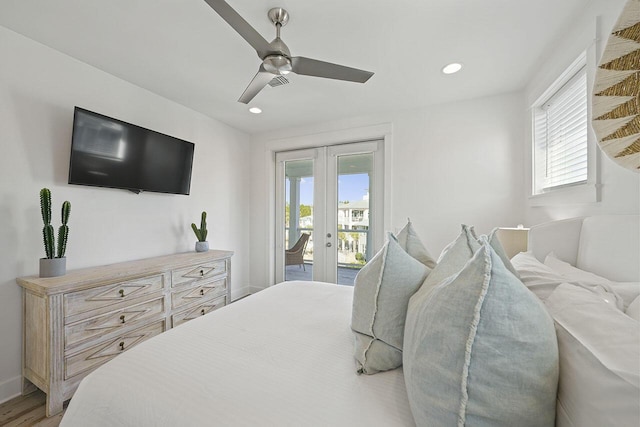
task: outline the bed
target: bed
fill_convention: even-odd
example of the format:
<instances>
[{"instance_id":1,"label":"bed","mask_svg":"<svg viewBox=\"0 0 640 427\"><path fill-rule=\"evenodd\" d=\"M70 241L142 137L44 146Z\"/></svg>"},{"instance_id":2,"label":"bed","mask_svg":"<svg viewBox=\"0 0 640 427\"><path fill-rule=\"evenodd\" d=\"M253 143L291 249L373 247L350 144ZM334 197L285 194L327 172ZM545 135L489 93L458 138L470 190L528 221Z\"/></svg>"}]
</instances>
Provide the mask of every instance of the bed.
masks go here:
<instances>
[{"instance_id":1,"label":"bed","mask_svg":"<svg viewBox=\"0 0 640 427\"><path fill-rule=\"evenodd\" d=\"M316 282L286 282L269 288L151 339L112 360L85 378L70 403L61 424L65 426L169 426L224 425L329 425L406 426L415 425L409 402L402 368L366 375L357 375L355 371L353 343L355 338L350 327L354 288ZM640 218L634 215L581 218L555 222L531 228L530 255L542 263L547 254L552 251L561 260L624 283L626 306L640 291ZM640 419L636 393L639 366L621 374L630 391L620 390L616 397L630 403L629 419ZM559 407L557 426L571 425L574 407ZM598 397L597 386L595 392L579 398L590 399ZM574 394L566 382L564 393Z\"/></svg>"},{"instance_id":2,"label":"bed","mask_svg":"<svg viewBox=\"0 0 640 427\"><path fill-rule=\"evenodd\" d=\"M67 410L61 425L105 426L298 425L413 425L401 370L390 371L373 376L355 375L353 357L353 338L350 328L352 288L316 282L286 282L233 303L232 310L222 309L184 324L140 345L115 359L83 380Z\"/></svg>"}]
</instances>

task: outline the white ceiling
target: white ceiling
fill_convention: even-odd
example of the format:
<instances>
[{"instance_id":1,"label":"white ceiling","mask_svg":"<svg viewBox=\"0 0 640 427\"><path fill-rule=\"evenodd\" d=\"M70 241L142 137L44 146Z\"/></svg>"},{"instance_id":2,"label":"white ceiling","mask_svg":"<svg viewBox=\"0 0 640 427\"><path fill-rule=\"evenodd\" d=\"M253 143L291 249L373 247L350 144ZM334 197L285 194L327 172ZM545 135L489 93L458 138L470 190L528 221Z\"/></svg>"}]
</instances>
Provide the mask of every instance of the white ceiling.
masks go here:
<instances>
[{"instance_id":1,"label":"white ceiling","mask_svg":"<svg viewBox=\"0 0 640 427\"><path fill-rule=\"evenodd\" d=\"M289 74L290 84L274 88L266 87L250 104L264 109L263 115L253 115L237 100L258 69L260 61L253 49L202 0L1 0L0 5L0 24L8 28L105 71L244 131L252 133L380 112L401 110L519 90L526 84L538 59L589 0L378 0L268 0L226 0L269 41L275 37L275 30L266 14L271 7L282 6L290 12L290 22L282 29L282 36L294 56L304 56L372 71L376 74L365 84L353 83ZM445 77L440 71L443 66L454 61L465 64L461 73Z\"/></svg>"}]
</instances>

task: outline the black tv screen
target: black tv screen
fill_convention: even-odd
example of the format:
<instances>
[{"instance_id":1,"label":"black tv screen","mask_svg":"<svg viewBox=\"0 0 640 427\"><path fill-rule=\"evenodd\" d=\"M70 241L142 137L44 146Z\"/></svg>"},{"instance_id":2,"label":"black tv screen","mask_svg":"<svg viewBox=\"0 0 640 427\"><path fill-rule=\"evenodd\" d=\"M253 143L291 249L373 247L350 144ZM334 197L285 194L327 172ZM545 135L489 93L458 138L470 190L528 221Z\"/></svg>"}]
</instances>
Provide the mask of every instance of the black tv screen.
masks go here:
<instances>
[{"instance_id":1,"label":"black tv screen","mask_svg":"<svg viewBox=\"0 0 640 427\"><path fill-rule=\"evenodd\" d=\"M124 189L136 192L146 191L189 195L190 186L194 147L193 143L83 109L75 106L70 166L68 183L74 184Z\"/></svg>"}]
</instances>

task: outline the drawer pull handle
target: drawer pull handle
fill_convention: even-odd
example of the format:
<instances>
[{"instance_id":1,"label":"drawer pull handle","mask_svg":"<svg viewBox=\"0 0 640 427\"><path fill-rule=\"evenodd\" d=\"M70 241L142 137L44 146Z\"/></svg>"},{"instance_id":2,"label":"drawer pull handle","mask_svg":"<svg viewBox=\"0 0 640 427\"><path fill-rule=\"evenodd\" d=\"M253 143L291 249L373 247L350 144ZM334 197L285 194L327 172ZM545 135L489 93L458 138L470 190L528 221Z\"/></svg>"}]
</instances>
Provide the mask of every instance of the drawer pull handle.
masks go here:
<instances>
[{"instance_id":1,"label":"drawer pull handle","mask_svg":"<svg viewBox=\"0 0 640 427\"><path fill-rule=\"evenodd\" d=\"M205 315L205 309L203 309L205 308L201 309L201 315Z\"/></svg>"},{"instance_id":2,"label":"drawer pull handle","mask_svg":"<svg viewBox=\"0 0 640 427\"><path fill-rule=\"evenodd\" d=\"M119 343L119 350L122 351L124 350L124 345L125 345L124 341L123 341Z\"/></svg>"},{"instance_id":3,"label":"drawer pull handle","mask_svg":"<svg viewBox=\"0 0 640 427\"><path fill-rule=\"evenodd\" d=\"M204 296L204 289L200 289L200 295L203 296Z\"/></svg>"},{"instance_id":4,"label":"drawer pull handle","mask_svg":"<svg viewBox=\"0 0 640 427\"><path fill-rule=\"evenodd\" d=\"M125 315L121 315L120 318L121 323L124 324L125 322Z\"/></svg>"},{"instance_id":5,"label":"drawer pull handle","mask_svg":"<svg viewBox=\"0 0 640 427\"><path fill-rule=\"evenodd\" d=\"M201 277L205 276L204 275L204 271L205 270L201 269L200 272Z\"/></svg>"},{"instance_id":6,"label":"drawer pull handle","mask_svg":"<svg viewBox=\"0 0 640 427\"><path fill-rule=\"evenodd\" d=\"M125 296L124 289L120 289L119 291L120 297L124 297Z\"/></svg>"}]
</instances>

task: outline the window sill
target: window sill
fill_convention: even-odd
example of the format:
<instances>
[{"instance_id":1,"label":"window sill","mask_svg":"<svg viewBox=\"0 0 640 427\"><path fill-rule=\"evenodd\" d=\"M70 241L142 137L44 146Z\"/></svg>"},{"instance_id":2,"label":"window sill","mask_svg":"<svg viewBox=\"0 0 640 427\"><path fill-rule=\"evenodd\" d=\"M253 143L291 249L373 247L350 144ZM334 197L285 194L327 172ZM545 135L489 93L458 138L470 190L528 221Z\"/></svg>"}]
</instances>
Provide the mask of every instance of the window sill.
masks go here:
<instances>
[{"instance_id":1,"label":"window sill","mask_svg":"<svg viewBox=\"0 0 640 427\"><path fill-rule=\"evenodd\" d=\"M571 205L595 203L600 202L600 190L598 185L588 183L552 190L548 192L529 196L529 206L535 207L544 206L550 206Z\"/></svg>"}]
</instances>

